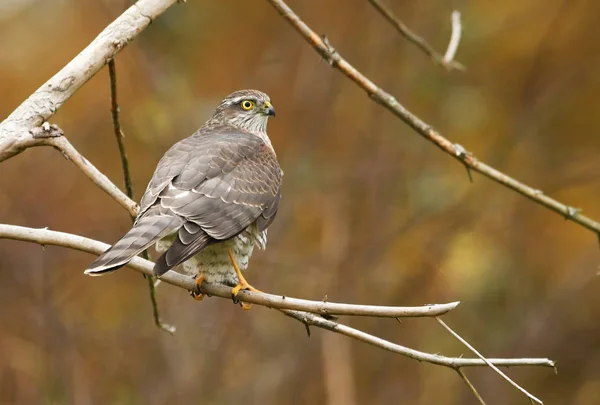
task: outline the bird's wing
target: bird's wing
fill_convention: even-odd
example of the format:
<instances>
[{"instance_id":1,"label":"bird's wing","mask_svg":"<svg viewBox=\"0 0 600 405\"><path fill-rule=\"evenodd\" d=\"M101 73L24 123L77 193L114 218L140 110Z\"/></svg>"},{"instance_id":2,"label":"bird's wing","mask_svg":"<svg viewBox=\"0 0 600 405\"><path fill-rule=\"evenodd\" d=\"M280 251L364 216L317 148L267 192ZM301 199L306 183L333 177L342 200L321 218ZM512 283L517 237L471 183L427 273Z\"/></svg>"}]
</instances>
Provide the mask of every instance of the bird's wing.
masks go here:
<instances>
[{"instance_id":1,"label":"bird's wing","mask_svg":"<svg viewBox=\"0 0 600 405\"><path fill-rule=\"evenodd\" d=\"M165 210L160 207L154 207L147 211L147 215L137 221L128 233L96 259L88 268L84 273L90 275L101 275L116 270L126 264L134 257L160 239L170 234L181 227L183 223L182 219Z\"/></svg>"},{"instance_id":2,"label":"bird's wing","mask_svg":"<svg viewBox=\"0 0 600 405\"><path fill-rule=\"evenodd\" d=\"M192 145L181 145L180 149L193 148L187 154L186 164L177 163L182 160L165 155L153 179L156 186L151 182L141 202L153 206L159 205L183 220L183 224L170 248L157 261L154 271L159 275L188 259L212 243L234 237L256 221L260 230L264 230L273 220L278 207L282 174L273 150L259 137L228 126L211 128L211 131L197 136ZM166 163L173 159L176 171L160 167L164 159Z\"/></svg>"},{"instance_id":3,"label":"bird's wing","mask_svg":"<svg viewBox=\"0 0 600 405\"><path fill-rule=\"evenodd\" d=\"M274 152L257 136L243 132L229 126L201 130L171 147L160 160L141 200L140 211L132 229L122 238L92 263L85 274L97 275L118 269L142 251L167 234L177 231L177 237L167 252L156 262L155 273L161 274L186 260L212 243L235 236L256 220L261 231L273 221L279 203L281 174Z\"/></svg>"}]
</instances>

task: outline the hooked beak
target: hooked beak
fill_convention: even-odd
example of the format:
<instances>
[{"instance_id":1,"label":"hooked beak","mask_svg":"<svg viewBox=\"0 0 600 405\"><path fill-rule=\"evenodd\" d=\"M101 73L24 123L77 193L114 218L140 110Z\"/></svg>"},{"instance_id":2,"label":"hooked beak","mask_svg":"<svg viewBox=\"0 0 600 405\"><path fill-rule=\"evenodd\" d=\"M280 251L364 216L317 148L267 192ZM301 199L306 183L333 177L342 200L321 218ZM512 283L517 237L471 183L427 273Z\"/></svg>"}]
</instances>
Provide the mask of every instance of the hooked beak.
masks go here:
<instances>
[{"instance_id":1,"label":"hooked beak","mask_svg":"<svg viewBox=\"0 0 600 405\"><path fill-rule=\"evenodd\" d=\"M263 109L263 111L266 116L272 116L274 117L276 115L275 110L269 101L265 102Z\"/></svg>"}]
</instances>

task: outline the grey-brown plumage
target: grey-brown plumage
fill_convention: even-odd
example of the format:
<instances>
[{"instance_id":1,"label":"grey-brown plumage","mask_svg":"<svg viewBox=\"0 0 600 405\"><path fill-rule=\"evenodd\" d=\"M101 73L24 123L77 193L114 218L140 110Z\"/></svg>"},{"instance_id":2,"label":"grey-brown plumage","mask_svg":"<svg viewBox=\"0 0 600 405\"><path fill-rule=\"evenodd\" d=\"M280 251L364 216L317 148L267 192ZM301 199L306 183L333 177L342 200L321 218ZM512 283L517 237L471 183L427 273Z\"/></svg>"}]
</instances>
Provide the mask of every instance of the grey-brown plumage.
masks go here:
<instances>
[{"instance_id":1,"label":"grey-brown plumage","mask_svg":"<svg viewBox=\"0 0 600 405\"><path fill-rule=\"evenodd\" d=\"M267 94L253 90L243 90L231 94L220 103L212 117L194 134L171 147L161 159L141 200L140 211L132 229L120 240L95 260L84 273L92 275L100 275L120 268L142 251L155 243L158 251L162 254L156 262L154 272L158 276L183 263L182 270L195 276L202 275L207 282L219 282L234 286L239 283L227 251L231 251L241 270L245 270L255 245L263 249L266 244L266 230L275 218L279 203L282 174L266 130L267 118L275 114Z\"/></svg>"}]
</instances>

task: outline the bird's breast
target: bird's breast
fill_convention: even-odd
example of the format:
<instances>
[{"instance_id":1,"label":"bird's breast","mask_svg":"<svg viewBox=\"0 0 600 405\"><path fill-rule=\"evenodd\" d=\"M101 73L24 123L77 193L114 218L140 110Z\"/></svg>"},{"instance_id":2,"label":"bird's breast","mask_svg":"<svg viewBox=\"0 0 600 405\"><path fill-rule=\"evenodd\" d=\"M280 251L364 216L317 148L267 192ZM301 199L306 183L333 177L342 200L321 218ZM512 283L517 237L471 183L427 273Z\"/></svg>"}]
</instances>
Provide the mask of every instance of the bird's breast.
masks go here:
<instances>
[{"instance_id":1,"label":"bird's breast","mask_svg":"<svg viewBox=\"0 0 600 405\"><path fill-rule=\"evenodd\" d=\"M234 237L224 241L212 244L182 264L180 268L185 273L193 276L200 275L204 276L205 280L210 283L219 283L234 286L237 284L238 280L229 256L230 250L240 270L245 271L248 267L249 261L255 246L262 250L265 249L267 240L267 231L258 231L256 224L252 224L241 233ZM172 238L165 238L157 243L156 250L161 253L167 250L171 243Z\"/></svg>"}]
</instances>

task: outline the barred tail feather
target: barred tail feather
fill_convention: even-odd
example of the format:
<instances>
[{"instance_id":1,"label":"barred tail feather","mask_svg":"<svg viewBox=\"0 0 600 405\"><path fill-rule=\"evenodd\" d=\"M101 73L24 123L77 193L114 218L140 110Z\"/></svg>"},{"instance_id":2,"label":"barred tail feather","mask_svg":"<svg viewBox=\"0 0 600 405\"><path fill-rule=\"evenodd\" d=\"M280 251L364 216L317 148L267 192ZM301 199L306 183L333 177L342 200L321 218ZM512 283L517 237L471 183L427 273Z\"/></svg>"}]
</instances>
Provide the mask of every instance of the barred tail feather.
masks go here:
<instances>
[{"instance_id":1,"label":"barred tail feather","mask_svg":"<svg viewBox=\"0 0 600 405\"><path fill-rule=\"evenodd\" d=\"M95 276L102 275L116 270L125 265L137 255L161 238L173 232L181 226L181 219L175 216L158 215L141 218L130 231L111 247L97 258L84 272L84 274Z\"/></svg>"}]
</instances>

